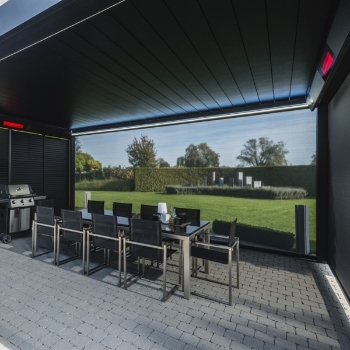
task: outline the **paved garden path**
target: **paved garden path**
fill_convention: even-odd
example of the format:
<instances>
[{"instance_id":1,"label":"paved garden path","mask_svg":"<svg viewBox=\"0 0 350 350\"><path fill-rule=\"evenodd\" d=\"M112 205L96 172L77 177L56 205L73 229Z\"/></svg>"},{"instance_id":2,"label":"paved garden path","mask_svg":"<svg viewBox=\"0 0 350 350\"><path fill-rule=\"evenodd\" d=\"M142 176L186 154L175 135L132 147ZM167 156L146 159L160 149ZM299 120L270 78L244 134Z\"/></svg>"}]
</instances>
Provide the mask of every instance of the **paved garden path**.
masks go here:
<instances>
[{"instance_id":1,"label":"paved garden path","mask_svg":"<svg viewBox=\"0 0 350 350\"><path fill-rule=\"evenodd\" d=\"M30 258L30 237L14 238L11 245L0 244L0 349L124 349L128 350L141 349L168 349L181 350L202 349L314 349L319 350L350 349L350 308L328 266L305 260L241 249L241 288L233 291L233 306L227 306L227 286L192 278L192 289L220 301L194 296L189 300L184 299L179 290L164 303L160 301L161 295L160 284L156 278L142 279L127 290L116 287L118 272L111 268L105 269L88 277L79 274L80 262L76 261L59 267L52 265L52 255L48 254L36 259ZM212 264L211 270L215 277L223 281L227 279L226 267ZM169 263L170 282L177 283L176 260Z\"/></svg>"}]
</instances>

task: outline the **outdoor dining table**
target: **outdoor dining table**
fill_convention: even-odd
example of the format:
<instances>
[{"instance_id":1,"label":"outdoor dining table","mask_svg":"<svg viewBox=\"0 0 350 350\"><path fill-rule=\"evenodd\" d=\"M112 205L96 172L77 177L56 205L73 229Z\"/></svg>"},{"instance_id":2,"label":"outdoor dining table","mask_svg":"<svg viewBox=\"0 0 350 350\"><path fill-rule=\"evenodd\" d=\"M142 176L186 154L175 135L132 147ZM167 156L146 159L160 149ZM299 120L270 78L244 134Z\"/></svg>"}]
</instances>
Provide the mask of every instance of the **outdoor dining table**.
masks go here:
<instances>
[{"instance_id":1,"label":"outdoor dining table","mask_svg":"<svg viewBox=\"0 0 350 350\"><path fill-rule=\"evenodd\" d=\"M190 254L191 246L191 241L202 234L204 243L210 243L210 222L201 220L198 226L191 225L191 224L179 226L175 226L167 224L162 224L162 236L165 238L171 238L176 239L182 242L183 268L184 297L190 300L191 288L191 258ZM129 224L129 219L127 218L118 216L118 226L128 232ZM86 209L81 209L83 221L88 222L92 220L92 214ZM204 267L204 273L209 273L209 262L205 260ZM109 210L105 210L104 215L113 215L113 211Z\"/></svg>"}]
</instances>

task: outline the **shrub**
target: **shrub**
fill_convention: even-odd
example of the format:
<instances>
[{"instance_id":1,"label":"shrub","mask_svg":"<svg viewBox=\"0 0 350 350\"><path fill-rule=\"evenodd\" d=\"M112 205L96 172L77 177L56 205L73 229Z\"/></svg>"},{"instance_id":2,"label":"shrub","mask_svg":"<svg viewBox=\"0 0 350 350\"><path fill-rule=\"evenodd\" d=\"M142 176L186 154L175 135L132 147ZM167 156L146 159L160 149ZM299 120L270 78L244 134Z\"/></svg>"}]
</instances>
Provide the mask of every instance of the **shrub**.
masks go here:
<instances>
[{"instance_id":1,"label":"shrub","mask_svg":"<svg viewBox=\"0 0 350 350\"><path fill-rule=\"evenodd\" d=\"M293 248L295 241L295 237L294 233L275 230L263 227L260 227L238 223L237 222L236 235L240 240L272 247L285 250L290 250ZM229 232L230 222L215 219L212 226L214 233L226 235L226 232Z\"/></svg>"},{"instance_id":2,"label":"shrub","mask_svg":"<svg viewBox=\"0 0 350 350\"><path fill-rule=\"evenodd\" d=\"M224 178L224 183L228 185L230 177L234 179L236 184L238 172L243 172L245 176L252 176L254 181L261 181L263 186L286 187L300 187L306 189L309 195L315 195L316 191L316 167L309 165L303 165L301 166L273 166L237 168L225 167L189 168L184 167L178 168L135 168L135 190L142 192L154 191L155 192L164 192L166 186L171 184L178 185L183 185L190 184L195 185L199 182L200 185L204 185L204 178L207 178L207 184L211 184L212 174L215 171L217 181L220 177Z\"/></svg>"},{"instance_id":3,"label":"shrub","mask_svg":"<svg viewBox=\"0 0 350 350\"><path fill-rule=\"evenodd\" d=\"M175 185L171 186L166 186L166 192L169 194L182 194L205 195L228 196L245 198L266 199L299 199L303 198L307 195L307 191L303 189L299 188L275 187L263 187L259 188L243 187L233 187L225 186L221 187L217 186L182 186Z\"/></svg>"},{"instance_id":4,"label":"shrub","mask_svg":"<svg viewBox=\"0 0 350 350\"><path fill-rule=\"evenodd\" d=\"M130 180L99 180L89 181L85 180L77 183L75 185L75 189L77 190L94 191L133 191L134 189L134 180L132 179Z\"/></svg>"}]
</instances>

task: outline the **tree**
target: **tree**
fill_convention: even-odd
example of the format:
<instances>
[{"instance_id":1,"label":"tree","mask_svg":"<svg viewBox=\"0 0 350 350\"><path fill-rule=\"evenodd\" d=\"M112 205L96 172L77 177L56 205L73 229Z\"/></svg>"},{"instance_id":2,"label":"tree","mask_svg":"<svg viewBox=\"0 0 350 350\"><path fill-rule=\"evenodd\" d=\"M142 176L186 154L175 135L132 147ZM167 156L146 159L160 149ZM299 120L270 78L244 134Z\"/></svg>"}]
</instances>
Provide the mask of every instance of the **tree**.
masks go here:
<instances>
[{"instance_id":1,"label":"tree","mask_svg":"<svg viewBox=\"0 0 350 350\"><path fill-rule=\"evenodd\" d=\"M80 153L81 151L81 145L80 141L76 136L75 139L75 153Z\"/></svg>"},{"instance_id":2,"label":"tree","mask_svg":"<svg viewBox=\"0 0 350 350\"><path fill-rule=\"evenodd\" d=\"M284 165L288 165L285 155L289 152L285 149L285 145L283 141L279 141L278 143L274 143L274 142L265 137L263 137L258 139L260 140L252 139L248 140L244 146L243 144L244 149L241 150L241 154L236 158L241 161L240 166L263 166Z\"/></svg>"},{"instance_id":3,"label":"tree","mask_svg":"<svg viewBox=\"0 0 350 350\"><path fill-rule=\"evenodd\" d=\"M146 135L141 135L140 140L134 138L132 143L127 147L126 152L128 156L128 160L130 164L136 167L151 167L155 166L156 160L156 151L153 140L149 139Z\"/></svg>"},{"instance_id":4,"label":"tree","mask_svg":"<svg viewBox=\"0 0 350 350\"><path fill-rule=\"evenodd\" d=\"M185 166L185 157L183 156L179 157L177 159L177 166Z\"/></svg>"},{"instance_id":5,"label":"tree","mask_svg":"<svg viewBox=\"0 0 350 350\"><path fill-rule=\"evenodd\" d=\"M99 161L95 160L92 156L86 153L80 152L76 154L75 159L75 171L78 173L89 173L93 171L100 170L102 169L102 165Z\"/></svg>"},{"instance_id":6,"label":"tree","mask_svg":"<svg viewBox=\"0 0 350 350\"><path fill-rule=\"evenodd\" d=\"M185 151L185 156L177 158L177 166L196 167L219 167L219 159L220 155L212 150L206 143L201 143L197 145L190 144Z\"/></svg>"},{"instance_id":7,"label":"tree","mask_svg":"<svg viewBox=\"0 0 350 350\"><path fill-rule=\"evenodd\" d=\"M158 158L156 161L156 167L170 167L170 164L162 158Z\"/></svg>"},{"instance_id":8,"label":"tree","mask_svg":"<svg viewBox=\"0 0 350 350\"><path fill-rule=\"evenodd\" d=\"M312 159L310 165L316 165L316 154L313 154L311 158Z\"/></svg>"}]
</instances>

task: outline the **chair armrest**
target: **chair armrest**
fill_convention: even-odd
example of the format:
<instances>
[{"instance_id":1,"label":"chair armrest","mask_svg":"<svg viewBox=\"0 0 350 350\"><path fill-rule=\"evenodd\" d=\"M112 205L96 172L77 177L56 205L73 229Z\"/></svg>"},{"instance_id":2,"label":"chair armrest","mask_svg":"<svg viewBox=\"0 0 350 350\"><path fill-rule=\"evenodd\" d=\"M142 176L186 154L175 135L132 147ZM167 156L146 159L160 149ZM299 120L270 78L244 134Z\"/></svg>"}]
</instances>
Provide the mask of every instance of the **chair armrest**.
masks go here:
<instances>
[{"instance_id":1,"label":"chair armrest","mask_svg":"<svg viewBox=\"0 0 350 350\"><path fill-rule=\"evenodd\" d=\"M230 250L230 249L235 247L235 246L239 245L239 239L237 236L235 239L234 245L233 243L232 247L229 247L221 245L213 244L210 243L196 242L191 243L196 246L198 245L210 247L214 247L216 248Z\"/></svg>"},{"instance_id":2,"label":"chair armrest","mask_svg":"<svg viewBox=\"0 0 350 350\"><path fill-rule=\"evenodd\" d=\"M62 231L62 230L70 232L79 233L84 233L84 230L86 233L86 229L85 231L84 227L82 231L70 229L69 228L65 228L61 226L59 226L59 230Z\"/></svg>"},{"instance_id":3,"label":"chair armrest","mask_svg":"<svg viewBox=\"0 0 350 350\"><path fill-rule=\"evenodd\" d=\"M193 242L192 245L199 246L203 246L212 247L225 250L229 250L231 248L226 246L214 244L208 243L197 242Z\"/></svg>"},{"instance_id":4,"label":"chair armrest","mask_svg":"<svg viewBox=\"0 0 350 350\"><path fill-rule=\"evenodd\" d=\"M117 241L119 241L120 237L114 237L101 235L93 233L90 231L88 231L88 235L91 236L97 237L101 238L106 239Z\"/></svg>"},{"instance_id":5,"label":"chair armrest","mask_svg":"<svg viewBox=\"0 0 350 350\"><path fill-rule=\"evenodd\" d=\"M210 233L210 237L215 237L228 239L229 237L230 236L224 235L222 235L214 233Z\"/></svg>"},{"instance_id":6,"label":"chair armrest","mask_svg":"<svg viewBox=\"0 0 350 350\"><path fill-rule=\"evenodd\" d=\"M127 243L144 247L156 249L160 250L164 250L166 247L166 245L164 244L161 246L152 245L138 242L134 241L132 241L128 238L124 238L124 241Z\"/></svg>"}]
</instances>

